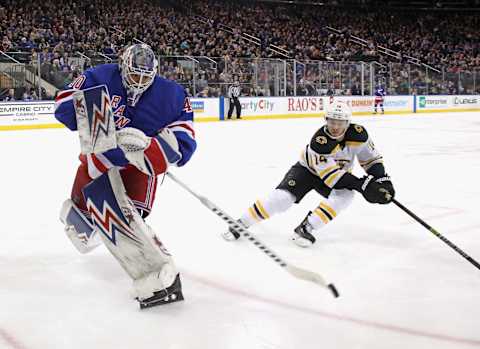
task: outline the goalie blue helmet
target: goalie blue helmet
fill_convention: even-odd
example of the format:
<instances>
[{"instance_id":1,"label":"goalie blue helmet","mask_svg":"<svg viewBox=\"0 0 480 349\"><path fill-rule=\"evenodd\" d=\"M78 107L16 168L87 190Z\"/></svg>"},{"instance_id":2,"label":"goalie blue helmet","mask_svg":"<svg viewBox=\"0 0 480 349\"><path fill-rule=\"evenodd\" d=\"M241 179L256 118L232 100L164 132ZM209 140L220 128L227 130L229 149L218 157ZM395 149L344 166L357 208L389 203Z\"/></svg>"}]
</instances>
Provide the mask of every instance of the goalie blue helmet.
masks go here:
<instances>
[{"instance_id":1,"label":"goalie blue helmet","mask_svg":"<svg viewBox=\"0 0 480 349\"><path fill-rule=\"evenodd\" d=\"M157 72L158 62L151 47L145 44L134 44L126 48L123 53L119 64L122 78L123 85L127 89L128 97L128 104L131 106L135 106L143 92L144 92L150 87L153 82Z\"/></svg>"}]
</instances>

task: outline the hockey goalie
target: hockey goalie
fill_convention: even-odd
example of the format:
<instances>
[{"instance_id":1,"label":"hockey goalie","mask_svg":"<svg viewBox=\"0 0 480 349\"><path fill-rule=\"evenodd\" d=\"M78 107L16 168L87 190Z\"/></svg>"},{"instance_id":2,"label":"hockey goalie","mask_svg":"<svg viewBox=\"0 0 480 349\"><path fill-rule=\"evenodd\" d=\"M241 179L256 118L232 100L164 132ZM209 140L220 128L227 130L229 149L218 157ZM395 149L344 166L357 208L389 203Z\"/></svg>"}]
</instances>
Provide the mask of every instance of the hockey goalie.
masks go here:
<instances>
[{"instance_id":1,"label":"hockey goalie","mask_svg":"<svg viewBox=\"0 0 480 349\"><path fill-rule=\"evenodd\" d=\"M137 44L126 48L118 64L106 64L87 70L57 96L55 117L70 129L79 133L81 149L80 162L74 182L70 199L64 201L60 219L65 225L66 234L81 253L86 253L103 243L132 279L134 293L142 308L183 300L180 276L170 254L152 228L145 223L145 218L150 214L155 197L158 175L165 173L170 166L183 166L189 161L196 148L192 110L184 89L179 85L156 75L158 63L149 45Z\"/></svg>"}]
</instances>

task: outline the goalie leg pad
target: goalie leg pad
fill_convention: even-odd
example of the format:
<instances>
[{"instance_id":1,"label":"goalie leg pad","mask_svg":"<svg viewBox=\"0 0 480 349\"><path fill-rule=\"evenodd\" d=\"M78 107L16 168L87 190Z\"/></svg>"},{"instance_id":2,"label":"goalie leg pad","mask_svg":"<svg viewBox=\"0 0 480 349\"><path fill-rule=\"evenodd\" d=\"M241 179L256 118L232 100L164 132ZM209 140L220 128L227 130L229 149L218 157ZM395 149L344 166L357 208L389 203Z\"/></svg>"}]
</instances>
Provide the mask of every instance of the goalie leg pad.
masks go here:
<instances>
[{"instance_id":1,"label":"goalie leg pad","mask_svg":"<svg viewBox=\"0 0 480 349\"><path fill-rule=\"evenodd\" d=\"M165 290L174 283L175 277L178 273L176 269L171 256L154 232L143 220L128 196L117 168L112 168L106 173L94 180L83 189L87 207L105 245L134 281L134 288L140 300L154 295L159 290Z\"/></svg>"},{"instance_id":2,"label":"goalie leg pad","mask_svg":"<svg viewBox=\"0 0 480 349\"><path fill-rule=\"evenodd\" d=\"M101 241L93 224L90 219L86 217L70 198L63 203L60 215L60 220L65 226L65 231L67 236L78 251L83 254L89 252L101 244Z\"/></svg>"},{"instance_id":3,"label":"goalie leg pad","mask_svg":"<svg viewBox=\"0 0 480 349\"><path fill-rule=\"evenodd\" d=\"M147 176L136 168L132 166L128 166L127 168L119 170L121 177L127 191L127 195L133 202L143 218L145 218L150 212L156 197L156 190L158 183L157 178L153 176ZM94 179L88 175L88 167L86 163L82 162L77 171L72 190L71 197L76 206L83 212L87 212L88 211L82 190L87 185Z\"/></svg>"}]
</instances>

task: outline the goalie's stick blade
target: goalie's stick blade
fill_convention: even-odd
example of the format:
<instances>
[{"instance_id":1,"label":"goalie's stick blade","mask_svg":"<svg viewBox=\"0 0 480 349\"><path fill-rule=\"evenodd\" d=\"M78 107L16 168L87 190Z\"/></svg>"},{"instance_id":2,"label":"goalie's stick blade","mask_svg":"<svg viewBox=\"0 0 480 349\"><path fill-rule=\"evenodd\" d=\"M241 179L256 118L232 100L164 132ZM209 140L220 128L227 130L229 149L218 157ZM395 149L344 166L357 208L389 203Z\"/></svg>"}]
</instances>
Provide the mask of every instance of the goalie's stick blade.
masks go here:
<instances>
[{"instance_id":1,"label":"goalie's stick blade","mask_svg":"<svg viewBox=\"0 0 480 349\"><path fill-rule=\"evenodd\" d=\"M312 282L316 284L329 289L332 293L335 298L339 297L339 293L334 284L327 284L327 283L322 276L314 272L300 268L288 264L285 268L291 275L299 279Z\"/></svg>"}]
</instances>

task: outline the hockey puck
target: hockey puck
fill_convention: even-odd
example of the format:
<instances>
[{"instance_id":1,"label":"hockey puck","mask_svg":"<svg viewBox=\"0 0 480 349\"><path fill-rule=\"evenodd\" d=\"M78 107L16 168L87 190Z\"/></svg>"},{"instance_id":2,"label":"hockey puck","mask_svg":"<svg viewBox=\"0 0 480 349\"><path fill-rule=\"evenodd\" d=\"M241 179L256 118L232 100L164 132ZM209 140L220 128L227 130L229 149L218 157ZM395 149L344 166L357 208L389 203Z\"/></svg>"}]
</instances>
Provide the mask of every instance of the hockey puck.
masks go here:
<instances>
[{"instance_id":1,"label":"hockey puck","mask_svg":"<svg viewBox=\"0 0 480 349\"><path fill-rule=\"evenodd\" d=\"M331 291L335 298L338 298L339 297L339 293L336 288L333 284L328 284L328 287Z\"/></svg>"}]
</instances>

